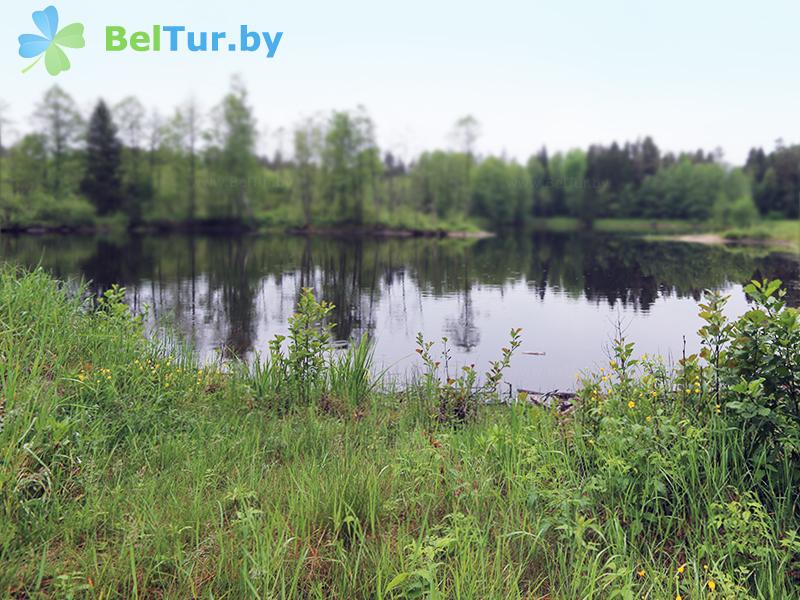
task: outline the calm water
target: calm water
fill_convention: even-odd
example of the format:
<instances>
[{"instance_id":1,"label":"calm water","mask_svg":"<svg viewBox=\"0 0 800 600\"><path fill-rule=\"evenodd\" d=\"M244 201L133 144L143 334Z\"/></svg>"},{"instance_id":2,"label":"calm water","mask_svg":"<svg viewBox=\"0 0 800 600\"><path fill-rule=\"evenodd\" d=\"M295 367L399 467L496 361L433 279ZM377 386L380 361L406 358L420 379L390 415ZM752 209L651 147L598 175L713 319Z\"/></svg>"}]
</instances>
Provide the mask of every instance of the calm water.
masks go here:
<instances>
[{"instance_id":1,"label":"calm water","mask_svg":"<svg viewBox=\"0 0 800 600\"><path fill-rule=\"evenodd\" d=\"M131 305L138 310L149 304L151 318L172 322L209 361L223 355L253 356L275 333L284 333L301 287L310 286L335 305L336 337L342 341L369 331L376 343L376 359L400 378L418 369L414 338L420 330L430 339L449 337L456 363L475 363L481 367L496 357L511 327L523 327L523 351L546 353L542 356L517 356L508 378L516 386L540 390L573 388L577 370L606 363L606 349L618 320L641 351L679 357L684 334L690 351L698 347L694 332L700 327L696 304L705 288L721 289L731 294L730 314L740 313L747 307L741 285L753 278L780 277L790 288L790 304L800 305L800 260L794 255L716 248L669 242L647 242L633 238L569 234L508 235L479 241L412 239L368 240L309 239L283 236L225 237L154 236L116 239L70 236L0 236L0 258L25 265L41 264L58 277L90 279L95 292L117 282L127 287Z\"/></svg>"}]
</instances>

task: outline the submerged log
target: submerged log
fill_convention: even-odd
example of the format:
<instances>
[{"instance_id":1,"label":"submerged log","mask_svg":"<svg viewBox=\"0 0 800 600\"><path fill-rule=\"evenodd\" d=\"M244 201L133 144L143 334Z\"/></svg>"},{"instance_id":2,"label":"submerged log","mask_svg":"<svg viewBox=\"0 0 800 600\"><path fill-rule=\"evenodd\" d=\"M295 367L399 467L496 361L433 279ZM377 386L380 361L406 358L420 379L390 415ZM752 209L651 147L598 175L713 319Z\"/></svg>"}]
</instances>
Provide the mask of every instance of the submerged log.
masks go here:
<instances>
[{"instance_id":1,"label":"submerged log","mask_svg":"<svg viewBox=\"0 0 800 600\"><path fill-rule=\"evenodd\" d=\"M535 405L550 408L554 407L561 412L566 412L572 409L574 405L574 400L577 394L573 392L561 391L556 389L548 392L540 392L519 388L518 391L521 396L524 395L524 400Z\"/></svg>"}]
</instances>

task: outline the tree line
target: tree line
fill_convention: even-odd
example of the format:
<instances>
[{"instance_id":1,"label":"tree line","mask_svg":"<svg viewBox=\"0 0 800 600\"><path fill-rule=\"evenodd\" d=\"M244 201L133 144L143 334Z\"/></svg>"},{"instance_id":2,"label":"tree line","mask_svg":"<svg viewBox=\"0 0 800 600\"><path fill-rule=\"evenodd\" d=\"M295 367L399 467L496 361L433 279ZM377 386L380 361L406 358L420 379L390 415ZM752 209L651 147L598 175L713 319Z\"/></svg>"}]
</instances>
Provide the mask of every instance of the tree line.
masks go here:
<instances>
[{"instance_id":1,"label":"tree line","mask_svg":"<svg viewBox=\"0 0 800 600\"><path fill-rule=\"evenodd\" d=\"M282 146L270 157L258 152L259 132L248 92L242 81L235 77L223 99L207 112L191 99L166 118L131 96L110 107L100 99L86 120L72 97L57 85L48 90L32 114L29 131L7 147L8 106L0 102L0 226L11 228L34 224L76 226L118 222L132 227L148 224L209 224L288 227L381 226L412 228L455 228L475 223L492 228L524 224L545 217L570 216L590 225L597 218L683 219L744 226L759 217L797 218L800 201L800 147L778 142L773 150L752 149L744 166L737 168L724 163L721 152L662 153L651 137L623 144L599 145L550 154L544 147L523 164L503 157L478 155L475 148L481 126L471 115L457 120L451 133L451 149L424 152L408 163L376 144L375 125L363 107L304 119L293 128L288 159Z\"/></svg>"}]
</instances>

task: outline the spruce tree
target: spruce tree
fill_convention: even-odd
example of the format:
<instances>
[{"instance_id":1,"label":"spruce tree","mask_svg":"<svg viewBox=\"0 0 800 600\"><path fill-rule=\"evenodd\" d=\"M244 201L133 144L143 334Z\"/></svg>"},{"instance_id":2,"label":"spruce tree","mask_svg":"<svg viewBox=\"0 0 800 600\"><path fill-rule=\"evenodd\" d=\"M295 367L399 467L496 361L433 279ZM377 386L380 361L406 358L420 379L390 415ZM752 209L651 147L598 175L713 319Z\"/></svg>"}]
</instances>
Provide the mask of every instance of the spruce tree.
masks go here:
<instances>
[{"instance_id":1,"label":"spruce tree","mask_svg":"<svg viewBox=\"0 0 800 600\"><path fill-rule=\"evenodd\" d=\"M121 167L121 145L117 137L117 131L108 108L102 99L94 109L90 120L87 137L86 169L81 186L81 190L95 207L99 215L108 215L121 209L123 201L122 186L120 171Z\"/></svg>"}]
</instances>

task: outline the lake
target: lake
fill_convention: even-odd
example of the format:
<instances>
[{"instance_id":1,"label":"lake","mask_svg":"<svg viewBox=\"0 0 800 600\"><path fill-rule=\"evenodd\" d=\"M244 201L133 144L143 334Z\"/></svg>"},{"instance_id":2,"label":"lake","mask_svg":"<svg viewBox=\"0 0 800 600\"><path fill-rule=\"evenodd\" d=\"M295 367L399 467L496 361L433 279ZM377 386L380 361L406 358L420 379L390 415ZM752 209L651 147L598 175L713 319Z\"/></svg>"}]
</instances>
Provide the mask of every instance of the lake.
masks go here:
<instances>
[{"instance_id":1,"label":"lake","mask_svg":"<svg viewBox=\"0 0 800 600\"><path fill-rule=\"evenodd\" d=\"M95 293L117 282L127 287L129 303L136 311L149 306L149 323L168 323L188 339L208 362L235 355L247 358L266 349L268 340L277 333L285 334L300 288L313 287L321 297L334 303L335 337L342 342L367 333L374 339L376 360L400 381L419 371L414 339L420 330L429 339L448 338L454 365L474 363L481 369L498 356L512 327L523 327L523 351L545 354L516 356L506 378L515 386L541 391L574 389L577 371L607 364L608 344L619 322L639 353L657 353L677 361L681 354L685 335L689 352L697 350L698 304L706 287L730 293L729 314L740 314L748 306L741 286L753 278L780 277L789 289L789 304L800 305L800 260L797 255L742 248L730 249L677 242L649 241L633 237L586 234L529 233L504 235L478 240L309 238L275 235L229 237L174 235L111 238L84 236L0 236L0 256L4 260L28 266L40 264L59 278L89 280Z\"/></svg>"}]
</instances>

